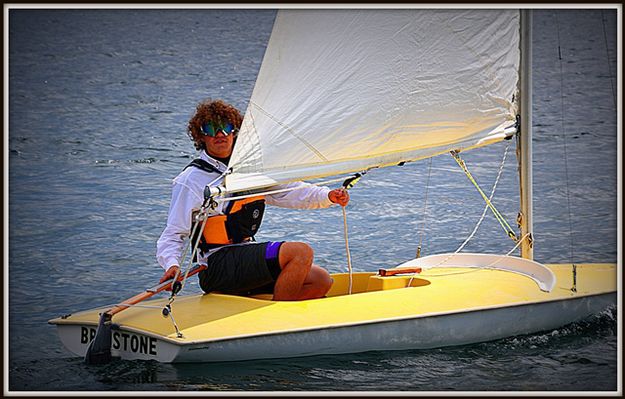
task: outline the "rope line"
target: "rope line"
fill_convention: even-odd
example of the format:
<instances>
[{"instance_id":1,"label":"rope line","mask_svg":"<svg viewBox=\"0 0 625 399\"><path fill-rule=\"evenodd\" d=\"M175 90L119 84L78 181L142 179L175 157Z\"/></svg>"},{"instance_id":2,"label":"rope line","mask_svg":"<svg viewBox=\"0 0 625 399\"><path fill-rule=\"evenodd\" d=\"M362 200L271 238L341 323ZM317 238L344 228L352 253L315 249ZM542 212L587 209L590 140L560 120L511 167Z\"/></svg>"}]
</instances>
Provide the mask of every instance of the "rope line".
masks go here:
<instances>
[{"instance_id":1,"label":"rope line","mask_svg":"<svg viewBox=\"0 0 625 399\"><path fill-rule=\"evenodd\" d=\"M569 233L570 260L573 262L573 253L574 249L573 240L573 233L570 195L568 161L567 144L566 135L567 137L566 128L564 122L564 99L563 66L562 57L560 49L560 32L558 16L556 11L555 16L557 35L559 54L560 89L561 110L560 121L561 129L563 137L563 145L564 165L565 173L566 193L568 217Z\"/></svg>"},{"instance_id":2,"label":"rope line","mask_svg":"<svg viewBox=\"0 0 625 399\"><path fill-rule=\"evenodd\" d=\"M459 156L458 152L454 151L450 151L455 160L465 173L465 174L474 185L486 203L488 208L490 208L493 213L495 217L502 227L506 232L509 238L516 242L518 239L512 228L498 210L493 206L491 199L488 198L472 175L468 169L465 163ZM505 157L507 154L507 146L504 156L504 163L505 161Z\"/></svg>"},{"instance_id":3,"label":"rope line","mask_svg":"<svg viewBox=\"0 0 625 399\"><path fill-rule=\"evenodd\" d=\"M421 256L421 252L423 240L425 235L424 230L425 232L425 226L427 226L427 210L428 196L430 184L430 179L432 167L432 158L429 159L428 175L426 183L426 187L424 203L423 218L422 224L420 230L419 228L420 234L419 242L417 248L416 258L419 258Z\"/></svg>"},{"instance_id":4,"label":"rope line","mask_svg":"<svg viewBox=\"0 0 625 399\"><path fill-rule=\"evenodd\" d=\"M505 149L501 164L500 165L496 179L491 190L491 193L489 197L489 203L494 196L500 179L502 175L503 171L510 145L509 142ZM459 253L468 243L474 236L482 223L489 208L488 204L485 206L481 216L476 225L471 233L459 247L454 253Z\"/></svg>"},{"instance_id":5,"label":"rope line","mask_svg":"<svg viewBox=\"0 0 625 399\"><path fill-rule=\"evenodd\" d=\"M348 236L348 230L346 210L344 206L342 208L344 227L344 233L347 262L349 277L349 281L348 294L351 295L352 291L353 278L351 256L349 247Z\"/></svg>"},{"instance_id":6,"label":"rope line","mask_svg":"<svg viewBox=\"0 0 625 399\"><path fill-rule=\"evenodd\" d=\"M192 251L189 263L186 269L183 282L179 291L180 293L185 286L188 275L193 263L193 260L196 255L202 233L208 218L206 212L207 208L212 205L210 202L205 200L197 214L195 215L195 219L190 236L186 243L179 261L179 267L182 267L186 261L188 251L191 246L191 243L201 220L202 222L203 220L201 228ZM211 186L231 172L227 169L211 182L206 185ZM171 304L176 294L172 292L169 303ZM179 271L174 277L174 282L176 282L181 272Z\"/></svg>"},{"instance_id":7,"label":"rope line","mask_svg":"<svg viewBox=\"0 0 625 399\"><path fill-rule=\"evenodd\" d=\"M460 246L451 254L442 261L433 267L436 267L446 262L452 257L460 252L468 243L474 236L479 228L484 219L488 209L489 209L488 202L484 209L482 214L473 230L470 234ZM493 185L488 201L490 202L494 196L499 182L502 175L505 164L511 143L507 143L498 172L497 176ZM527 236L527 234L522 240L518 240L515 246L511 252L514 251ZM417 273L414 273L407 286L409 288L416 274Z\"/></svg>"},{"instance_id":8,"label":"rope line","mask_svg":"<svg viewBox=\"0 0 625 399\"><path fill-rule=\"evenodd\" d=\"M351 295L352 291L353 279L353 273L352 268L351 255L349 247L348 234L348 227L347 220L346 207L342 205L342 210L344 226L344 236L348 268L349 280L348 294ZM345 193L355 185L368 171L363 171L353 175L353 176L344 180L341 188Z\"/></svg>"},{"instance_id":9,"label":"rope line","mask_svg":"<svg viewBox=\"0 0 625 399\"><path fill-rule=\"evenodd\" d=\"M610 76L610 80L613 97L614 104L615 110L617 101L616 98L616 94L614 82L614 77L612 73L608 43L607 39L606 24L606 20L604 14L604 10L601 10L601 15L605 47L608 64L608 71Z\"/></svg>"}]
</instances>

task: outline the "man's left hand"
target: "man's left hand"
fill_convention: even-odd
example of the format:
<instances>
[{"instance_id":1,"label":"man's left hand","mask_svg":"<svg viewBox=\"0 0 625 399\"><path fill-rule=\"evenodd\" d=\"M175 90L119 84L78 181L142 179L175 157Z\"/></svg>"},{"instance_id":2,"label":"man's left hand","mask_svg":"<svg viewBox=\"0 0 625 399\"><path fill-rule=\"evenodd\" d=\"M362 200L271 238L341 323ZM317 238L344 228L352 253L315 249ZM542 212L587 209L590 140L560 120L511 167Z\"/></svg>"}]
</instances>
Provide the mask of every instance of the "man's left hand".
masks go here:
<instances>
[{"instance_id":1,"label":"man's left hand","mask_svg":"<svg viewBox=\"0 0 625 399\"><path fill-rule=\"evenodd\" d=\"M329 198L331 202L336 203L344 207L348 204L349 200L349 196L348 192L344 189L340 188L341 189L335 189L329 192L328 197Z\"/></svg>"}]
</instances>

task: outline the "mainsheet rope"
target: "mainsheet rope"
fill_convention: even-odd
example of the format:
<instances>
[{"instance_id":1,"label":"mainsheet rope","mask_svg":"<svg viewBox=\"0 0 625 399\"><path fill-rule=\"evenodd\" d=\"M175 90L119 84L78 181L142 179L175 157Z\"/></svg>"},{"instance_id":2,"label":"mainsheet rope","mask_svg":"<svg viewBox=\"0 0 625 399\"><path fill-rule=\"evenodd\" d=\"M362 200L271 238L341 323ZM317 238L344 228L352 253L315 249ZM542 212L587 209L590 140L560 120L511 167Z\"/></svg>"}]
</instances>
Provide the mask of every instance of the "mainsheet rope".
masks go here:
<instances>
[{"instance_id":1,"label":"mainsheet rope","mask_svg":"<svg viewBox=\"0 0 625 399\"><path fill-rule=\"evenodd\" d=\"M353 277L351 257L350 249L349 248L348 231L347 216L345 206L342 206L343 221L344 227L344 237L347 261L349 280L348 290L348 294L351 295L352 291Z\"/></svg>"},{"instance_id":2,"label":"mainsheet rope","mask_svg":"<svg viewBox=\"0 0 625 399\"><path fill-rule=\"evenodd\" d=\"M342 209L344 228L344 237L346 252L348 271L349 279L348 294L351 295L352 293L353 277L353 272L351 259L351 255L349 247L347 218L346 207L342 205ZM354 186L360 179L363 175L367 173L366 171L362 171L353 175L352 177L345 179L342 185L342 190L346 192Z\"/></svg>"}]
</instances>

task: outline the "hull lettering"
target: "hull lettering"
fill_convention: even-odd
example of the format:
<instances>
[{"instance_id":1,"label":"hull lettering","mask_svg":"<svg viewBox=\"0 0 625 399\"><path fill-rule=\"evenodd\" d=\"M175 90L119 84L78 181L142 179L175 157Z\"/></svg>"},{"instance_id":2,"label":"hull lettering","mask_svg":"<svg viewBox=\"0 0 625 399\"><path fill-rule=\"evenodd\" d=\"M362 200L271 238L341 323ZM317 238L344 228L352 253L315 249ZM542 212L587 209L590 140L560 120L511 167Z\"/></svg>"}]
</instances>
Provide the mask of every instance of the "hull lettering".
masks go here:
<instances>
[{"instance_id":1,"label":"hull lettering","mask_svg":"<svg viewBox=\"0 0 625 399\"><path fill-rule=\"evenodd\" d=\"M149 337L125 332L113 331L112 334L112 349L122 351L156 356L157 354L156 345L157 339L153 337ZM96 329L89 327L81 327L80 336L80 340L81 344L87 344L96 336Z\"/></svg>"}]
</instances>

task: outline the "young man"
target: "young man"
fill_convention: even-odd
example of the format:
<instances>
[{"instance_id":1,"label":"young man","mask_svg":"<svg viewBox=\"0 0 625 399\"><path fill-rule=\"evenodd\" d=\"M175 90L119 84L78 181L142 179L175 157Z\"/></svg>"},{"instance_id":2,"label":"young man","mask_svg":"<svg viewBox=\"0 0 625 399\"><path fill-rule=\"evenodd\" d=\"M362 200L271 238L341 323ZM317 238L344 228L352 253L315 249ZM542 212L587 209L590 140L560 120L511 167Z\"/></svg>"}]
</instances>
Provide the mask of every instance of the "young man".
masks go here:
<instances>
[{"instance_id":1,"label":"young man","mask_svg":"<svg viewBox=\"0 0 625 399\"><path fill-rule=\"evenodd\" d=\"M299 300L323 297L331 287L333 281L326 270L313 264L313 250L308 244L300 242L269 242L257 243L252 240L260 225L265 203L290 208L307 209L326 208L335 203L344 206L350 201L346 190L321 187L299 182L284 186L302 186L294 191L220 203L214 212L210 213L201 236L201 243L197 258L198 263L207 265L207 269L199 273L200 285L205 292L217 291L236 294L273 293L273 300ZM157 261L166 270L160 282L174 277L180 270L179 264L185 240L190 238L194 216L204 201L204 188L208 185L214 186L221 183L229 161L237 134L243 118L236 108L220 100L213 101L209 99L199 104L188 125L188 134L197 149L201 150L200 161L195 160L174 179L171 202L167 224L157 243Z\"/></svg>"}]
</instances>

